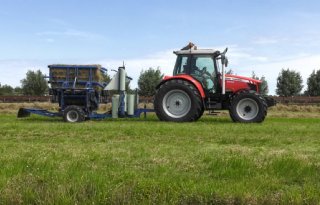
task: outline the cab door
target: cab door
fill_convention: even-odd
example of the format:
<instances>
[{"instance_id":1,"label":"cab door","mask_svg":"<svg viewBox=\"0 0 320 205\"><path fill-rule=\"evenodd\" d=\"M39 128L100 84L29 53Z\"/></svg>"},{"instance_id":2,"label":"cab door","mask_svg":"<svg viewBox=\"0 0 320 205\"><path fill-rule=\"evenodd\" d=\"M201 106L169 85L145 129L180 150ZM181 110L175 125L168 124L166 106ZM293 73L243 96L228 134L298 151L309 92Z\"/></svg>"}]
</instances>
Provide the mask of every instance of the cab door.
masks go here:
<instances>
[{"instance_id":1,"label":"cab door","mask_svg":"<svg viewBox=\"0 0 320 205\"><path fill-rule=\"evenodd\" d=\"M189 69L190 71L190 55L179 55L177 58L175 66L173 73L173 77L174 76L182 74L188 74L190 73Z\"/></svg>"},{"instance_id":2,"label":"cab door","mask_svg":"<svg viewBox=\"0 0 320 205\"><path fill-rule=\"evenodd\" d=\"M190 74L192 76L200 82L202 83L204 90L205 90L209 93L216 93L217 87L217 79L217 75L215 67L214 59L212 56L208 55L192 55L191 61Z\"/></svg>"}]
</instances>

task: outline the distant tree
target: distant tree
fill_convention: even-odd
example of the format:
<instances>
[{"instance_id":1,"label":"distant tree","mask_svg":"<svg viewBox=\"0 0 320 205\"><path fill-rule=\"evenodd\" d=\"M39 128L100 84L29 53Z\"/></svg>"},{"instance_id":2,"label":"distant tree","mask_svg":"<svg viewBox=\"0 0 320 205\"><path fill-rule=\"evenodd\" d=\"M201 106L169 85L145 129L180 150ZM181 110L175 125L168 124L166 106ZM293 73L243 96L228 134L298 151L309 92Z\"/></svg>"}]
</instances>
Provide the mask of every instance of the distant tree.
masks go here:
<instances>
[{"instance_id":1,"label":"distant tree","mask_svg":"<svg viewBox=\"0 0 320 205\"><path fill-rule=\"evenodd\" d=\"M301 76L299 72L293 71L289 69L282 69L282 70L279 74L278 78L277 79L277 86L276 93L281 96L292 96L299 95L303 87L302 83L303 83L302 77Z\"/></svg>"},{"instance_id":2,"label":"distant tree","mask_svg":"<svg viewBox=\"0 0 320 205\"><path fill-rule=\"evenodd\" d=\"M18 86L14 88L14 95L21 95L22 93L22 88Z\"/></svg>"},{"instance_id":3,"label":"distant tree","mask_svg":"<svg viewBox=\"0 0 320 205\"><path fill-rule=\"evenodd\" d=\"M159 84L163 77L163 75L159 69L159 68L156 69L150 68L149 69L144 71L142 70L139 77L138 82L139 95L144 96L153 96L155 93L155 87Z\"/></svg>"},{"instance_id":4,"label":"distant tree","mask_svg":"<svg viewBox=\"0 0 320 205\"><path fill-rule=\"evenodd\" d=\"M312 72L307 80L307 89L305 93L306 95L313 96L320 96L320 70L315 71L314 69L313 72Z\"/></svg>"},{"instance_id":5,"label":"distant tree","mask_svg":"<svg viewBox=\"0 0 320 205\"><path fill-rule=\"evenodd\" d=\"M268 83L265 77L263 76L260 78L256 75L254 71L252 73L252 78L255 79L260 80L261 82L261 84L259 86L259 91L261 95L268 95L269 90L268 85Z\"/></svg>"},{"instance_id":6,"label":"distant tree","mask_svg":"<svg viewBox=\"0 0 320 205\"><path fill-rule=\"evenodd\" d=\"M34 71L29 70L26 74L26 78L21 80L22 88L22 93L25 95L31 95L40 96L45 94L48 88L48 86L47 82L44 77L45 77L40 70Z\"/></svg>"},{"instance_id":7,"label":"distant tree","mask_svg":"<svg viewBox=\"0 0 320 205\"><path fill-rule=\"evenodd\" d=\"M13 95L14 91L13 93L14 89L9 85L3 85L3 87L0 83L0 95Z\"/></svg>"}]
</instances>

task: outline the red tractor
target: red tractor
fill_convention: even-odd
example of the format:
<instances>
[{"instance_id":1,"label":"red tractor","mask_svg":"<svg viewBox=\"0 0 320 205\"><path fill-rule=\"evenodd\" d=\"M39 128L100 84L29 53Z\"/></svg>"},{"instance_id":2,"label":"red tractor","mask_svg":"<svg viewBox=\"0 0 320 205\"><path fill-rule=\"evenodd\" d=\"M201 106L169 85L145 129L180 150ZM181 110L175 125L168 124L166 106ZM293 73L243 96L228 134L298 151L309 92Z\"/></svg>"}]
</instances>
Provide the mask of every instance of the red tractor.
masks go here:
<instances>
[{"instance_id":1,"label":"red tractor","mask_svg":"<svg viewBox=\"0 0 320 205\"><path fill-rule=\"evenodd\" d=\"M267 108L277 103L271 98L265 97L259 94L259 87L261 81L254 79L235 75L225 74L225 68L228 64L228 60L226 56L227 48L222 52L211 49L198 49L194 44L190 44L178 51L173 51L177 56L176 62L172 76L165 76L158 86L154 102L154 108L159 119L165 121L186 122L198 120L203 114L205 110L213 111L218 110L229 110L230 117L235 122L263 122L267 114Z\"/></svg>"}]
</instances>

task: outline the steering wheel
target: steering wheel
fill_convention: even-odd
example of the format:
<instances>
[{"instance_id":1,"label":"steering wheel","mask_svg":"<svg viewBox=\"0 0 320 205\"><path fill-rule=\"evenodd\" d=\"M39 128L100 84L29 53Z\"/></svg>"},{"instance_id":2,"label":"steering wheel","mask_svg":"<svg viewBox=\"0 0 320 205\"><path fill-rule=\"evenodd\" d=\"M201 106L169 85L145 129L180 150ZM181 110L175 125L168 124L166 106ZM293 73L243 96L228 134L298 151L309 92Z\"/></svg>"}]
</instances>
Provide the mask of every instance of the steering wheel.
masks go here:
<instances>
[{"instance_id":1,"label":"steering wheel","mask_svg":"<svg viewBox=\"0 0 320 205\"><path fill-rule=\"evenodd\" d=\"M203 67L201 71L202 73L206 73L207 71L207 67Z\"/></svg>"},{"instance_id":2,"label":"steering wheel","mask_svg":"<svg viewBox=\"0 0 320 205\"><path fill-rule=\"evenodd\" d=\"M206 67L205 67L201 69L197 67L194 67L194 70L198 72L198 75L202 76L206 71Z\"/></svg>"},{"instance_id":3,"label":"steering wheel","mask_svg":"<svg viewBox=\"0 0 320 205\"><path fill-rule=\"evenodd\" d=\"M196 71L195 73L198 77L199 78L202 80L200 81L208 79L212 79L214 82L213 76L207 71L207 67L202 67L204 68L200 69L197 67L196 66L194 70Z\"/></svg>"},{"instance_id":4,"label":"steering wheel","mask_svg":"<svg viewBox=\"0 0 320 205\"><path fill-rule=\"evenodd\" d=\"M201 74L201 76L205 77L203 78L207 77L211 77L211 74L207 71L207 67L203 67L201 71L199 68L199 70Z\"/></svg>"}]
</instances>

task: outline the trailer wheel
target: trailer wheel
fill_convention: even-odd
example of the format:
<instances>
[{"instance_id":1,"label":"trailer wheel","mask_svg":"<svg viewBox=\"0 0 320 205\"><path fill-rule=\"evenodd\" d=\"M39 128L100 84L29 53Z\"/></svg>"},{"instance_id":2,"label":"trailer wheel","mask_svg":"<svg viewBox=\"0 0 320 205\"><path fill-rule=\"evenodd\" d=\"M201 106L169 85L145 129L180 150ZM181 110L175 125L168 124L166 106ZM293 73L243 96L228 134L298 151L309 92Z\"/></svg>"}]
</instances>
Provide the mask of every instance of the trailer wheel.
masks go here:
<instances>
[{"instance_id":1,"label":"trailer wheel","mask_svg":"<svg viewBox=\"0 0 320 205\"><path fill-rule=\"evenodd\" d=\"M63 113L63 117L65 122L69 122L73 123L77 122L81 122L85 120L85 114L81 107L72 105L73 106L68 106L64 111Z\"/></svg>"},{"instance_id":2,"label":"trailer wheel","mask_svg":"<svg viewBox=\"0 0 320 205\"><path fill-rule=\"evenodd\" d=\"M252 122L258 123L263 122L267 114L267 105L264 99L258 94L254 92L245 91L237 93L237 94L232 98L231 103L229 110L230 118L231 116L232 121L237 122L249 123Z\"/></svg>"}]
</instances>

